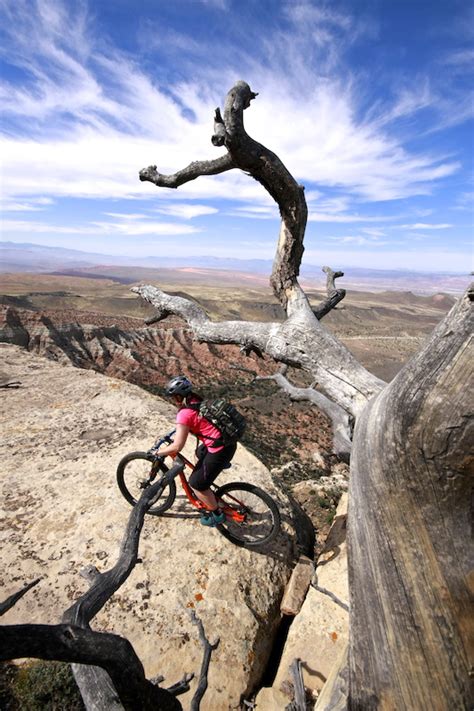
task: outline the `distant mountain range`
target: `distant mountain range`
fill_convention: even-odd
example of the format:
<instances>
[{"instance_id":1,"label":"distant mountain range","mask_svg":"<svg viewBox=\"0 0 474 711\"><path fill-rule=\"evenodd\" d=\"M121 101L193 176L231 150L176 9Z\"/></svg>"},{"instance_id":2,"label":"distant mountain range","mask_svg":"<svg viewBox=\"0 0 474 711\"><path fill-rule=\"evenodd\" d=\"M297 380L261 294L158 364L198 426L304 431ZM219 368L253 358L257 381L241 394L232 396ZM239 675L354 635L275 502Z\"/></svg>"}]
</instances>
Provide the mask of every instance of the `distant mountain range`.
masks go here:
<instances>
[{"instance_id":1,"label":"distant mountain range","mask_svg":"<svg viewBox=\"0 0 474 711\"><path fill-rule=\"evenodd\" d=\"M271 273L272 260L247 260L219 258L209 256L175 257L170 256L162 257L126 257L107 254L93 253L72 249L44 246L26 243L0 242L0 271L4 273L17 271L28 272L47 272L64 268L70 268L81 269L96 266L134 266L148 268L164 268L197 267L223 269L234 271L257 273Z\"/></svg>"},{"instance_id":2,"label":"distant mountain range","mask_svg":"<svg viewBox=\"0 0 474 711\"><path fill-rule=\"evenodd\" d=\"M112 276L113 267L129 267L135 272L133 268L179 270L187 268L245 273L263 276L271 274L272 260L253 259L218 258L207 256L173 257L127 257L88 252L72 249L44 246L26 243L0 242L0 273L11 273L20 272L43 273L58 272L85 276L84 271L93 270L95 276L100 276L102 267L104 276ZM332 264L333 269L339 269L345 272L345 276L340 285L362 290L410 290L420 293L432 293L437 290L456 294L463 292L470 280L468 275L448 273L429 273L404 270L386 270L346 267L340 264ZM326 281L319 265L303 265L301 271L301 281L309 281L316 287L320 287Z\"/></svg>"}]
</instances>

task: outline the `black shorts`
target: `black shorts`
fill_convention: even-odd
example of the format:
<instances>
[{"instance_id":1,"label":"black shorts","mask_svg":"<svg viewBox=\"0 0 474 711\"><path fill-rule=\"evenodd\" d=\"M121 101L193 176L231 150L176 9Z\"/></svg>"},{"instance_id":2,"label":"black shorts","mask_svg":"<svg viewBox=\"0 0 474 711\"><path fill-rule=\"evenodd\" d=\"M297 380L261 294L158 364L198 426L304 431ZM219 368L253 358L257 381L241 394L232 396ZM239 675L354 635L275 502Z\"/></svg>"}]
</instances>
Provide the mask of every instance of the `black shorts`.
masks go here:
<instances>
[{"instance_id":1,"label":"black shorts","mask_svg":"<svg viewBox=\"0 0 474 711\"><path fill-rule=\"evenodd\" d=\"M192 474L189 479L190 486L197 491L203 491L207 490L217 477L231 460L235 453L237 445L235 443L225 447L217 452L211 453L204 444L199 445L196 454L198 461Z\"/></svg>"}]
</instances>

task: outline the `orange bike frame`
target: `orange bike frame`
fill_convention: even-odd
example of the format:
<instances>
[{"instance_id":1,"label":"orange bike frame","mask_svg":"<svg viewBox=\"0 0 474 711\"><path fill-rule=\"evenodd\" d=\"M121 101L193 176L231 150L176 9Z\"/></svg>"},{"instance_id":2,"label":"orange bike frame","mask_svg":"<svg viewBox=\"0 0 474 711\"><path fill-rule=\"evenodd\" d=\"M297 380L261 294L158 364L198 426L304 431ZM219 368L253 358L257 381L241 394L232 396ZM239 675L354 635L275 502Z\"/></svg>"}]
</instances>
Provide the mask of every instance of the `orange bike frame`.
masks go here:
<instances>
[{"instance_id":1,"label":"orange bike frame","mask_svg":"<svg viewBox=\"0 0 474 711\"><path fill-rule=\"evenodd\" d=\"M187 478L183 471L179 472L180 481L187 498L191 504L193 506L199 510L208 510L206 505L197 498L188 482ZM223 502L223 509L227 519L232 519L238 523L242 523L246 517L224 502ZM184 462L186 467L188 467L192 470L196 467L185 457L180 453L170 455L173 460L174 460L178 457ZM243 506L243 505L236 497L231 497L238 505Z\"/></svg>"}]
</instances>

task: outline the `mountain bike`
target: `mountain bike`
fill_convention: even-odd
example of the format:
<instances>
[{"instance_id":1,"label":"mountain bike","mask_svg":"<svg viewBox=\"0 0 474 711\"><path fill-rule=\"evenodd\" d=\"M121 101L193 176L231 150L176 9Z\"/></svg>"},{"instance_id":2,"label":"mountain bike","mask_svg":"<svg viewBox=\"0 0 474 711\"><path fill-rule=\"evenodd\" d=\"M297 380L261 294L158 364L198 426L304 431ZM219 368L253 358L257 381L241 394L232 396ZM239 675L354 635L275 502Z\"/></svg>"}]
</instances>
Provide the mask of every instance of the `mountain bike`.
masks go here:
<instances>
[{"instance_id":1,"label":"mountain bike","mask_svg":"<svg viewBox=\"0 0 474 711\"><path fill-rule=\"evenodd\" d=\"M180 453L174 456L174 464L169 468L157 450L163 443L171 444L175 429L158 439L150 450L131 452L122 458L117 467L117 483L122 494L132 506L136 504L143 490L152 484L161 474L161 484L146 513L156 516L160 516L170 509L177 495L176 478L178 478L189 503L200 512L208 509L196 496L188 482L187 472L192 473L194 465ZM226 521L215 527L222 535L236 545L251 548L267 544L278 535L281 521L278 506L269 494L255 485L244 482L233 482L219 486L212 484L211 488L226 516Z\"/></svg>"}]
</instances>

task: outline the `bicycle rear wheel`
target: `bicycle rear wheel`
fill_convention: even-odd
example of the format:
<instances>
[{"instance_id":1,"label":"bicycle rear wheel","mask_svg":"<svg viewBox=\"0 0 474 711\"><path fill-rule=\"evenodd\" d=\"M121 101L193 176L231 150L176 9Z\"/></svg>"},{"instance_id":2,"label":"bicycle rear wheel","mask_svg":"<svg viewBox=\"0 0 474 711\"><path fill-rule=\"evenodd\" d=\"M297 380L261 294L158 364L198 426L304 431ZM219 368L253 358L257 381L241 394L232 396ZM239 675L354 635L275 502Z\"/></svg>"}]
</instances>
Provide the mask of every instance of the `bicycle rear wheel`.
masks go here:
<instances>
[{"instance_id":1,"label":"bicycle rear wheel","mask_svg":"<svg viewBox=\"0 0 474 711\"><path fill-rule=\"evenodd\" d=\"M226 514L226 522L216 527L222 535L235 544L247 548L251 548L267 544L276 537L280 529L280 513L277 505L270 495L256 486L243 482L225 484L214 492L223 507ZM235 520L231 517L234 511L237 515Z\"/></svg>"},{"instance_id":2,"label":"bicycle rear wheel","mask_svg":"<svg viewBox=\"0 0 474 711\"><path fill-rule=\"evenodd\" d=\"M134 507L140 497L143 490L139 483L149 479L152 474L154 479L164 473L168 472L168 467L162 462L157 462L155 458L145 452L138 451L127 454L119 463L116 475L119 488L122 494L129 503ZM176 495L176 485L173 479L165 487L157 503L148 509L147 513L153 515L159 516L171 507L174 502Z\"/></svg>"}]
</instances>

